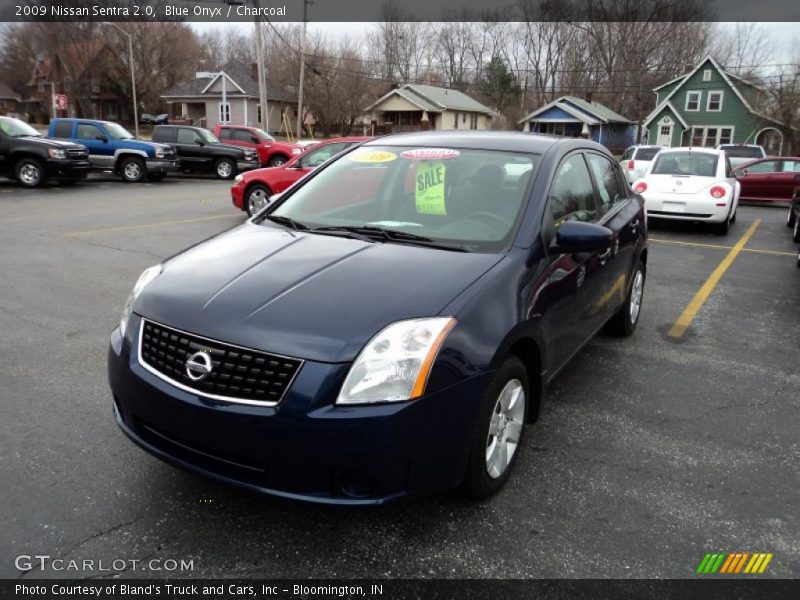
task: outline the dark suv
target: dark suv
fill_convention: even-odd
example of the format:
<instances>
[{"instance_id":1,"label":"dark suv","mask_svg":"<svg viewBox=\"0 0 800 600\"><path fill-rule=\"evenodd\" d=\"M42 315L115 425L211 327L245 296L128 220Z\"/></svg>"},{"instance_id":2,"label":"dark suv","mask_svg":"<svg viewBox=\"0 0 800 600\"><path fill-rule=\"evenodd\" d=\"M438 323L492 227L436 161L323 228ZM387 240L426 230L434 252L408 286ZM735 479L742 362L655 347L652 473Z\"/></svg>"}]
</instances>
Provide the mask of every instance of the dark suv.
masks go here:
<instances>
[{"instance_id":1,"label":"dark suv","mask_svg":"<svg viewBox=\"0 0 800 600\"><path fill-rule=\"evenodd\" d=\"M239 172L249 170L258 167L258 155L255 151L221 143L212 133L205 129L197 127L172 125L159 125L154 128L152 139L157 142L168 143L174 147L181 161L181 167L184 172L210 172L222 179L228 179L235 176Z\"/></svg>"},{"instance_id":2,"label":"dark suv","mask_svg":"<svg viewBox=\"0 0 800 600\"><path fill-rule=\"evenodd\" d=\"M42 184L49 177L56 177L64 182L86 177L91 167L87 148L79 144L45 138L31 126L20 120L8 117L0 117L0 174L16 179L24 187L35 187Z\"/></svg>"}]
</instances>

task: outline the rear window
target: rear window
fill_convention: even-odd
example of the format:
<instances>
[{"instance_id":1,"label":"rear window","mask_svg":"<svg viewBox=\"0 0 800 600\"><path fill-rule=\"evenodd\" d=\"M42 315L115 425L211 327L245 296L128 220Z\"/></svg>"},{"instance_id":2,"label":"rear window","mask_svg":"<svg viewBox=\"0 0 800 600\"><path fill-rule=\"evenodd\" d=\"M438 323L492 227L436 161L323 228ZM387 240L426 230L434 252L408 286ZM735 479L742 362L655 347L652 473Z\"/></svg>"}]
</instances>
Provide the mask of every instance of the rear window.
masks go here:
<instances>
[{"instance_id":1,"label":"rear window","mask_svg":"<svg viewBox=\"0 0 800 600\"><path fill-rule=\"evenodd\" d=\"M707 177L711 177L715 176L717 162L719 155L702 152L690 152L671 152L659 154L654 163L651 174L658 175L690 175Z\"/></svg>"},{"instance_id":2,"label":"rear window","mask_svg":"<svg viewBox=\"0 0 800 600\"><path fill-rule=\"evenodd\" d=\"M56 122L54 129L54 137L59 138L70 138L72 130L72 122L66 121Z\"/></svg>"},{"instance_id":3,"label":"rear window","mask_svg":"<svg viewBox=\"0 0 800 600\"><path fill-rule=\"evenodd\" d=\"M639 148L635 156L635 160L642 161L651 161L662 148L656 147L652 148Z\"/></svg>"},{"instance_id":4,"label":"rear window","mask_svg":"<svg viewBox=\"0 0 800 600\"><path fill-rule=\"evenodd\" d=\"M721 146L720 149L724 150L728 155L729 157L738 158L763 158L765 155L762 148L758 147L754 147L731 145L726 146Z\"/></svg>"}]
</instances>

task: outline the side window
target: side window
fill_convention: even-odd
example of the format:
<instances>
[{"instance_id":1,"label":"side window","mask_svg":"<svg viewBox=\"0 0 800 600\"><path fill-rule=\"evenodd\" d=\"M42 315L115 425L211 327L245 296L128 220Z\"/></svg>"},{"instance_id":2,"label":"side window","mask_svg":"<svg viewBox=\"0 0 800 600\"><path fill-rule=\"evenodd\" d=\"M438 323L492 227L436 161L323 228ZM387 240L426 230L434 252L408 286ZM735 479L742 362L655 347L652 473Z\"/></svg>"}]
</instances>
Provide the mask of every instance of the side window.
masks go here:
<instances>
[{"instance_id":1,"label":"side window","mask_svg":"<svg viewBox=\"0 0 800 600\"><path fill-rule=\"evenodd\" d=\"M250 143L254 143L252 134L246 130L235 129L232 133L232 139L238 141Z\"/></svg>"},{"instance_id":2,"label":"side window","mask_svg":"<svg viewBox=\"0 0 800 600\"><path fill-rule=\"evenodd\" d=\"M556 226L568 220L593 221L597 216L596 201L590 175L582 154L575 154L566 159L561 165L553 181L548 198L551 212Z\"/></svg>"},{"instance_id":3,"label":"side window","mask_svg":"<svg viewBox=\"0 0 800 600\"><path fill-rule=\"evenodd\" d=\"M754 164L750 166L746 169L748 173L764 173L775 172L778 168L777 161L771 160Z\"/></svg>"},{"instance_id":4,"label":"side window","mask_svg":"<svg viewBox=\"0 0 800 600\"><path fill-rule=\"evenodd\" d=\"M104 138L108 136L103 135L99 128L93 125L89 124L79 124L77 130L77 138L80 139L91 140L95 140L98 138Z\"/></svg>"},{"instance_id":5,"label":"side window","mask_svg":"<svg viewBox=\"0 0 800 600\"><path fill-rule=\"evenodd\" d=\"M221 128L220 131L218 138L222 140L225 139L232 139L231 130L232 129L226 128Z\"/></svg>"},{"instance_id":6,"label":"side window","mask_svg":"<svg viewBox=\"0 0 800 600\"><path fill-rule=\"evenodd\" d=\"M600 198L602 205L602 212L607 212L613 206L622 200L625 196L621 188L614 164L605 157L595 154L586 154L592 172L597 185Z\"/></svg>"},{"instance_id":7,"label":"side window","mask_svg":"<svg viewBox=\"0 0 800 600\"><path fill-rule=\"evenodd\" d=\"M54 137L59 138L70 138L72 131L72 122L66 121L61 121L56 123L54 130Z\"/></svg>"},{"instance_id":8,"label":"side window","mask_svg":"<svg viewBox=\"0 0 800 600\"><path fill-rule=\"evenodd\" d=\"M343 149L347 145L344 143L332 143L315 150L313 150L301 160L301 167L310 168L314 168L320 165Z\"/></svg>"},{"instance_id":9,"label":"side window","mask_svg":"<svg viewBox=\"0 0 800 600\"><path fill-rule=\"evenodd\" d=\"M177 139L177 143L182 144L193 144L200 140L199 136L194 130L182 128L178 130Z\"/></svg>"}]
</instances>

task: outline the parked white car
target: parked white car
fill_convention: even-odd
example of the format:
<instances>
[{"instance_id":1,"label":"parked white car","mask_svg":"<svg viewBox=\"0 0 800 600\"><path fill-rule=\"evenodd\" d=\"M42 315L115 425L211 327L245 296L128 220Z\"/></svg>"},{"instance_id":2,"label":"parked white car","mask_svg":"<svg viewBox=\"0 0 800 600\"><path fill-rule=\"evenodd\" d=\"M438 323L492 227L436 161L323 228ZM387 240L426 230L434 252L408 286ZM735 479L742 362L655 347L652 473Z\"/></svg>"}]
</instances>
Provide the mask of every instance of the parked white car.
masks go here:
<instances>
[{"instance_id":1,"label":"parked white car","mask_svg":"<svg viewBox=\"0 0 800 600\"><path fill-rule=\"evenodd\" d=\"M766 158L766 152L762 146L753 144L725 144L717 146L717 149L725 151L731 163L734 168L757 159Z\"/></svg>"},{"instance_id":2,"label":"parked white car","mask_svg":"<svg viewBox=\"0 0 800 600\"><path fill-rule=\"evenodd\" d=\"M655 156L664 147L656 145L635 145L627 148L620 161L620 164L629 184L631 184L643 176Z\"/></svg>"},{"instance_id":3,"label":"parked white car","mask_svg":"<svg viewBox=\"0 0 800 600\"><path fill-rule=\"evenodd\" d=\"M677 220L706 222L714 224L718 234L726 235L730 224L735 221L741 186L733 176L730 161L724 151L708 148L663 148L653 161L643 177L635 182L632 187L633 191L643 196L648 217Z\"/></svg>"}]
</instances>

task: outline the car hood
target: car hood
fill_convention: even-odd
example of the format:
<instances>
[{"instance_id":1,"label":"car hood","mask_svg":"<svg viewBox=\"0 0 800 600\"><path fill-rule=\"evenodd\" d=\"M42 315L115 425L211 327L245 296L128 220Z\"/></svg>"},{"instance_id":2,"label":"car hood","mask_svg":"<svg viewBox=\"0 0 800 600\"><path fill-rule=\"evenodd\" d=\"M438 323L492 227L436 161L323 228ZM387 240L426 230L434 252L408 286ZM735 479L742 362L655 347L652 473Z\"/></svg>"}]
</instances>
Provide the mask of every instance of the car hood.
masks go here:
<instances>
[{"instance_id":1,"label":"car hood","mask_svg":"<svg viewBox=\"0 0 800 600\"><path fill-rule=\"evenodd\" d=\"M120 148L127 149L161 148L167 150L172 150L172 145L165 143L156 142L134 139L126 139L122 140L116 140L114 144Z\"/></svg>"},{"instance_id":2,"label":"car hood","mask_svg":"<svg viewBox=\"0 0 800 600\"><path fill-rule=\"evenodd\" d=\"M216 148L228 150L237 153L243 157L249 152L256 153L255 150L250 151L240 146L236 146L231 144L221 143L216 143L212 147Z\"/></svg>"},{"instance_id":3,"label":"car hood","mask_svg":"<svg viewBox=\"0 0 800 600\"><path fill-rule=\"evenodd\" d=\"M352 361L366 342L385 326L398 320L436 315L475 280L501 260L503 255L464 253L391 243L370 243L358 240L290 231L271 226L259 226L250 222L202 243L165 262L163 272L145 288L134 305L134 311L144 317L181 330L230 343L299 358L331 363Z\"/></svg>"},{"instance_id":4,"label":"car hood","mask_svg":"<svg viewBox=\"0 0 800 600\"><path fill-rule=\"evenodd\" d=\"M85 146L76 143L44 137L32 136L25 136L17 139L23 139L27 141L30 141L41 144L48 147L66 149L85 149Z\"/></svg>"}]
</instances>

